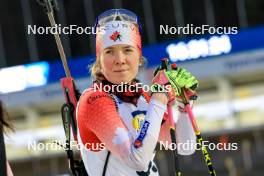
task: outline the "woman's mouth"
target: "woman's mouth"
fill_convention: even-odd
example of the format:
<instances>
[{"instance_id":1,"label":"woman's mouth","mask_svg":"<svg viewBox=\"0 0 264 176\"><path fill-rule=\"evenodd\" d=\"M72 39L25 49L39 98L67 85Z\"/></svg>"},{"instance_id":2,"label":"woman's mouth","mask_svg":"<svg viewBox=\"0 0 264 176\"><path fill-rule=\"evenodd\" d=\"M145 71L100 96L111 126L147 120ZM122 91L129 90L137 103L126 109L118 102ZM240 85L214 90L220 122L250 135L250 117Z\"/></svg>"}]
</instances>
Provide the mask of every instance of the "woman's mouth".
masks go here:
<instances>
[{"instance_id":1,"label":"woman's mouth","mask_svg":"<svg viewBox=\"0 0 264 176\"><path fill-rule=\"evenodd\" d=\"M118 70L114 70L114 72L121 73L129 70L127 69L120 69Z\"/></svg>"}]
</instances>

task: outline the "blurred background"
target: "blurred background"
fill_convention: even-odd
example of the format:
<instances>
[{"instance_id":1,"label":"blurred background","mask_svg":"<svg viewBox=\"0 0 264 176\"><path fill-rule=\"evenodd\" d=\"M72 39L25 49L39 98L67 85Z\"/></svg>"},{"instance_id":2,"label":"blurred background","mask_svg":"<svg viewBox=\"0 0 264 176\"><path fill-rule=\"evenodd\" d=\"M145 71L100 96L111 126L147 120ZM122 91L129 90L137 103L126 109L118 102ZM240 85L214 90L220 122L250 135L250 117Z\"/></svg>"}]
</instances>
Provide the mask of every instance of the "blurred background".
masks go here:
<instances>
[{"instance_id":1,"label":"blurred background","mask_svg":"<svg viewBox=\"0 0 264 176\"><path fill-rule=\"evenodd\" d=\"M152 77L153 70L160 62L161 58L168 57L180 66L189 70L196 75L200 82L198 93L200 98L195 102L194 112L199 126L205 139L215 143L238 143L238 149L234 151L208 151L219 176L262 176L264 172L264 153L263 149L264 141L264 10L264 0L120 0L58 0L59 11L55 12L56 21L63 26L75 25L92 27L97 15L110 8L125 8L133 11L141 18L143 29L143 55L147 58L148 62L145 70L141 72L139 77L143 82L148 84ZM4 103L11 117L15 127L15 133L8 133L5 138L8 158L15 176L41 175L69 175L66 153L62 150L29 150L28 145L32 143L45 143L65 139L60 113L60 108L64 101L59 81L65 75L60 61L54 38L51 34L47 35L27 35L27 25L34 25L46 27L50 25L47 16L35 0L20 0L10 1L0 0L0 98ZM75 79L77 88L81 91L91 84L88 67L95 59L95 44L93 35L73 35L61 35L63 44L72 74ZM188 23L198 27L206 24L216 27L238 27L238 34L224 35L186 35L160 34L160 25L177 26L185 27ZM194 155L179 158L183 174L187 176L199 176L209 175L204 161L201 152L197 151ZM162 176L170 176L172 160L171 162L171 152L159 151L156 158Z\"/></svg>"}]
</instances>

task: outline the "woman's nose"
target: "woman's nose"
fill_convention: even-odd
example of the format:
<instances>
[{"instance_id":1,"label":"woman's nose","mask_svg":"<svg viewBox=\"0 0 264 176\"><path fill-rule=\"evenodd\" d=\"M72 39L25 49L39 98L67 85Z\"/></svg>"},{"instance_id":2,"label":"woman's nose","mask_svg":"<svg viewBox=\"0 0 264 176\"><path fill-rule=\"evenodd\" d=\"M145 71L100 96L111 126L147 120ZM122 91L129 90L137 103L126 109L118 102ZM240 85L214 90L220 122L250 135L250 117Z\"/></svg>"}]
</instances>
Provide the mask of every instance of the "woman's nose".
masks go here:
<instances>
[{"instance_id":1,"label":"woman's nose","mask_svg":"<svg viewBox=\"0 0 264 176\"><path fill-rule=\"evenodd\" d=\"M125 55L121 52L123 51L119 51L117 52L116 53L115 63L117 64L124 64L125 62Z\"/></svg>"}]
</instances>

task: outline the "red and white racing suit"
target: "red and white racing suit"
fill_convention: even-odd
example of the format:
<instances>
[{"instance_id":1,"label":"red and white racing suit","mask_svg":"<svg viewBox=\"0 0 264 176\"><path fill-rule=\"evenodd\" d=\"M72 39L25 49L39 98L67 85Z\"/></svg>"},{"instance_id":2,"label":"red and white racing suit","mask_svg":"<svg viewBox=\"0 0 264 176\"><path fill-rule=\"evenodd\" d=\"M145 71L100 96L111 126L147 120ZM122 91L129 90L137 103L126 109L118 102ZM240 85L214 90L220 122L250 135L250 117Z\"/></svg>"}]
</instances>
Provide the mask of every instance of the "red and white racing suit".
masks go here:
<instances>
[{"instance_id":1,"label":"red and white racing suit","mask_svg":"<svg viewBox=\"0 0 264 176\"><path fill-rule=\"evenodd\" d=\"M150 98L149 103L144 96L140 96L136 105L122 101L116 96L104 92L96 91L92 89L86 89L83 93L79 100L77 108L78 134L78 141L81 146L81 153L84 164L87 171L90 176L102 176L103 171L108 151L111 152L108 162L105 176L138 176L143 175L156 176L160 175L153 161L155 154L154 150L158 141L170 141L169 124L168 120L161 125L164 115L167 109L165 105L156 100ZM178 116L176 124L176 135L177 143L191 142L195 142L196 138L190 122L185 112L176 112L178 108L175 108L173 114ZM189 155L193 153L195 149L185 150L178 149L178 153L182 155ZM141 142L138 146L134 141Z\"/></svg>"}]
</instances>

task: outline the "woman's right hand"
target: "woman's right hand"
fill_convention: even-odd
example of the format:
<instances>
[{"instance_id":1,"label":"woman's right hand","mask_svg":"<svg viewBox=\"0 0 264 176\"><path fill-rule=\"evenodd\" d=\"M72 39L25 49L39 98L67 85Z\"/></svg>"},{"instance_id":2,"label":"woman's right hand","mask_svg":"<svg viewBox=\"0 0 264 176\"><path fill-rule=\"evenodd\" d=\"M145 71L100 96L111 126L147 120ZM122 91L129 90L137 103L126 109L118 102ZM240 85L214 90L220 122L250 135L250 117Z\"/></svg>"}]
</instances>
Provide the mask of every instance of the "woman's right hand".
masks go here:
<instances>
[{"instance_id":1,"label":"woman's right hand","mask_svg":"<svg viewBox=\"0 0 264 176\"><path fill-rule=\"evenodd\" d=\"M191 93L196 94L195 91L198 85L198 80L188 71L186 69L177 67L170 70L161 69L161 67L158 67L154 73L154 77L152 81L152 87L156 89L163 86L163 87L166 86L166 88L161 90L166 91L168 98L169 96L169 101L173 101L175 98L179 101L181 101L181 98L183 94L182 90L186 88L188 92L193 92ZM169 85L170 87L167 86Z\"/></svg>"}]
</instances>

